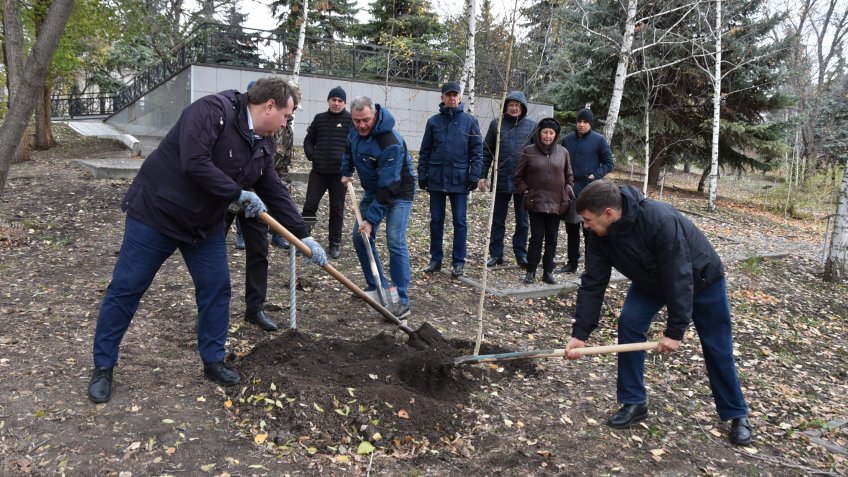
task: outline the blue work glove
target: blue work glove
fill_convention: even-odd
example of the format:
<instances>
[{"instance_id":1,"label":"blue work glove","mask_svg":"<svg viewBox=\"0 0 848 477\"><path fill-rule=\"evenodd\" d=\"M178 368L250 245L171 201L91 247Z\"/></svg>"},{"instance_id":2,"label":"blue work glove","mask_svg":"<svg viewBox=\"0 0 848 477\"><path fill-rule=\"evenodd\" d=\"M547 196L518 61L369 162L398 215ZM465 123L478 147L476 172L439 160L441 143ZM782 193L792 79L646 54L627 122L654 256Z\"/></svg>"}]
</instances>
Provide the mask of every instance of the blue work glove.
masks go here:
<instances>
[{"instance_id":1,"label":"blue work glove","mask_svg":"<svg viewBox=\"0 0 848 477\"><path fill-rule=\"evenodd\" d=\"M324 249L311 237L306 237L300 240L307 246L308 246L312 253L311 257L304 257L305 263L311 264L315 264L319 266L324 266L328 261Z\"/></svg>"},{"instance_id":2,"label":"blue work glove","mask_svg":"<svg viewBox=\"0 0 848 477\"><path fill-rule=\"evenodd\" d=\"M238 203L240 207L245 213L245 217L255 217L259 214L268 210L257 194L250 191L242 191Z\"/></svg>"}]
</instances>

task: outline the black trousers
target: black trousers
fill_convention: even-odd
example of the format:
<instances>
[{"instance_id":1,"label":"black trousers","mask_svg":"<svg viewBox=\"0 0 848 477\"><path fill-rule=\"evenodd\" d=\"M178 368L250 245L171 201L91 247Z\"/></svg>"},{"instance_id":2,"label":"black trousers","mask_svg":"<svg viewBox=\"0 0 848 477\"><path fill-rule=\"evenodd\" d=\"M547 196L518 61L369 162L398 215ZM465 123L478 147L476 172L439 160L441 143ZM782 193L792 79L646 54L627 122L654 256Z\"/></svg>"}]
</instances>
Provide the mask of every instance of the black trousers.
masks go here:
<instances>
[{"instance_id":1,"label":"black trousers","mask_svg":"<svg viewBox=\"0 0 848 477\"><path fill-rule=\"evenodd\" d=\"M580 230L584 228L582 223L571 223L565 222L565 227L567 239L567 262L576 266L581 255L580 250L580 239L581 231L584 238L584 242L588 240L584 230Z\"/></svg>"},{"instance_id":2,"label":"black trousers","mask_svg":"<svg viewBox=\"0 0 848 477\"><path fill-rule=\"evenodd\" d=\"M267 294L268 260L269 247L268 226L256 218L247 218L242 211L237 215L227 211L226 218L226 232L230 230L233 219L237 220L245 242L246 261L245 276L245 299L246 313L254 313L262 310Z\"/></svg>"},{"instance_id":3,"label":"black trousers","mask_svg":"<svg viewBox=\"0 0 848 477\"><path fill-rule=\"evenodd\" d=\"M302 217L315 217L321 200L326 192L329 191L329 207L330 211L328 236L330 244L341 244L341 239L344 217L346 187L341 181L341 174L324 174L311 170L309 176L305 201L302 212Z\"/></svg>"},{"instance_id":4,"label":"black trousers","mask_svg":"<svg viewBox=\"0 0 848 477\"><path fill-rule=\"evenodd\" d=\"M530 235L528 250L528 263L527 272L535 272L541 259L542 260L544 273L550 273L553 271L557 245L558 241L558 232L560 220L560 216L556 214L541 213L529 211ZM544 240L544 255L542 258L542 246Z\"/></svg>"}]
</instances>

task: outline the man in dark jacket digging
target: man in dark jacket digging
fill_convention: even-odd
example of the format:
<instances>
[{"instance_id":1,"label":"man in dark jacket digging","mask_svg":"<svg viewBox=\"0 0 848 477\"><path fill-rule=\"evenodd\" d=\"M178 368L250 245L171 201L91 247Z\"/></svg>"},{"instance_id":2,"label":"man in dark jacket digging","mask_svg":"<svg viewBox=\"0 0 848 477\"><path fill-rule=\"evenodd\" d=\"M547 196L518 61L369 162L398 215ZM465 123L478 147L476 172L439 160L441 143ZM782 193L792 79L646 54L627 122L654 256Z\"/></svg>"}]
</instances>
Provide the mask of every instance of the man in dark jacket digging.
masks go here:
<instances>
[{"instance_id":1,"label":"man in dark jacket digging","mask_svg":"<svg viewBox=\"0 0 848 477\"><path fill-rule=\"evenodd\" d=\"M120 206L127 214L124 237L112 278L100 307L93 347L94 367L88 390L88 397L95 403L107 402L111 398L113 369L118 360L119 347L143 296L163 263L178 249L194 282L198 310L197 323L198 347L206 378L224 385L240 383L240 375L224 363L231 293L225 238L225 212L234 201L251 217L267 210L312 250L311 263L326 264L326 256L318 243L310 237L291 197L274 169L274 132L285 124L299 100L299 92L281 77L261 78L246 94L231 90L203 97L187 107L156 150L145 160Z\"/></svg>"},{"instance_id":2,"label":"man in dark jacket digging","mask_svg":"<svg viewBox=\"0 0 848 477\"><path fill-rule=\"evenodd\" d=\"M351 123L351 114L345 109L346 92L338 85L330 91L327 99L328 111L317 114L308 128L304 143L305 156L312 163L302 215L306 217L315 217L321 200L325 192L329 191L329 253L332 258L338 258L341 253L341 243L344 215L346 187L341 181L341 159L345 149L346 140Z\"/></svg>"},{"instance_id":3,"label":"man in dark jacket digging","mask_svg":"<svg viewBox=\"0 0 848 477\"><path fill-rule=\"evenodd\" d=\"M496 172L493 166L497 147L498 119L493 119L490 123L485 138L483 152L483 170L479 183L480 190L488 191L491 185L489 178L490 172L493 180L497 173L497 182L489 249L488 268L503 263L504 243L506 228L506 219L510 201L514 202L515 230L512 236L512 248L517 264L521 267L527 267L527 246L529 231L529 216L522 206L522 197L517 193L513 180L515 171L521 159L523 149L530 141L537 122L527 117L528 110L527 101L523 93L519 91L512 91L507 95L503 108L503 115L500 131L500 146Z\"/></svg>"},{"instance_id":4,"label":"man in dark jacket digging","mask_svg":"<svg viewBox=\"0 0 848 477\"><path fill-rule=\"evenodd\" d=\"M653 317L665 304L668 316L666 326L657 348L660 353L677 351L689 323L693 321L699 337L712 393L720 420L731 420L729 439L733 444L746 445L752 441L752 431L747 418L748 410L737 375L733 354L730 311L726 293L723 265L718 255L702 232L690 221L668 204L643 198L637 189L628 185L620 188L609 181L594 181L584 188L577 200L576 209L583 218L587 233L586 270L582 275L571 338L566 347L566 359L578 359L588 337L598 325L602 303L613 267L630 279L631 283L618 319L618 342L622 344L645 342ZM617 399L624 406L609 418L607 425L614 428L626 428L648 417L647 397L644 382L645 351L618 353Z\"/></svg>"}]
</instances>

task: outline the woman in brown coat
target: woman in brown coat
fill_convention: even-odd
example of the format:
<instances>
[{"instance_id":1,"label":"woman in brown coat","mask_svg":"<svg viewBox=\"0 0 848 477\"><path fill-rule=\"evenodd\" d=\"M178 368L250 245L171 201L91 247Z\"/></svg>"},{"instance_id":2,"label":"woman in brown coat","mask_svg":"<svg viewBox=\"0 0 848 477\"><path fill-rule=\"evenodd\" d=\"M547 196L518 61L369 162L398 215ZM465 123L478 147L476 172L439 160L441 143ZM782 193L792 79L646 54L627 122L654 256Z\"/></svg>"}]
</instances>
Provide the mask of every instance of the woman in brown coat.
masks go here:
<instances>
[{"instance_id":1,"label":"woman in brown coat","mask_svg":"<svg viewBox=\"0 0 848 477\"><path fill-rule=\"evenodd\" d=\"M527 273L523 283L529 284L533 283L539 262L543 262L543 282L550 284L556 284L553 273L560 217L568 211L574 196L572 189L574 179L568 151L556 142L560 131L560 125L554 118L546 118L539 122L536 131L535 143L524 147L521 161L516 169L514 180L517 191L523 198L522 206L529 212L531 236L529 240ZM544 257L542 261L542 244L544 240Z\"/></svg>"}]
</instances>

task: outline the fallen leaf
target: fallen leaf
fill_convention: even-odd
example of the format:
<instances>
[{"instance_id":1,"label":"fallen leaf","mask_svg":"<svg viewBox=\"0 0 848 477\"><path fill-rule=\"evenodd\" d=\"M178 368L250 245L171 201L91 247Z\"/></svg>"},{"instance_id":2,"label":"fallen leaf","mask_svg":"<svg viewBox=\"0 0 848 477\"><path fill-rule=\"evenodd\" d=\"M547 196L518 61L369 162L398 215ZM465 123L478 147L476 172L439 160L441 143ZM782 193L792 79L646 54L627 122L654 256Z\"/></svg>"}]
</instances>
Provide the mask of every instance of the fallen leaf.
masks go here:
<instances>
[{"instance_id":1,"label":"fallen leaf","mask_svg":"<svg viewBox=\"0 0 848 477\"><path fill-rule=\"evenodd\" d=\"M666 451L666 450L661 448L657 448L655 449L651 449L650 452L652 454L655 456L660 456L667 452Z\"/></svg>"},{"instance_id":2,"label":"fallen leaf","mask_svg":"<svg viewBox=\"0 0 848 477\"><path fill-rule=\"evenodd\" d=\"M265 433L259 433L261 434L257 434L254 438L254 442L257 444L263 444L266 440L269 434Z\"/></svg>"},{"instance_id":3,"label":"fallen leaf","mask_svg":"<svg viewBox=\"0 0 848 477\"><path fill-rule=\"evenodd\" d=\"M409 415L407 411L403 409L400 409L397 413L398 417L402 418L403 419L409 419Z\"/></svg>"},{"instance_id":4,"label":"fallen leaf","mask_svg":"<svg viewBox=\"0 0 848 477\"><path fill-rule=\"evenodd\" d=\"M197 401L200 402L206 402L206 398L202 396L201 396L197 398Z\"/></svg>"},{"instance_id":5,"label":"fallen leaf","mask_svg":"<svg viewBox=\"0 0 848 477\"><path fill-rule=\"evenodd\" d=\"M176 448L174 447L168 447L165 452L169 455L173 455L176 451Z\"/></svg>"},{"instance_id":6,"label":"fallen leaf","mask_svg":"<svg viewBox=\"0 0 848 477\"><path fill-rule=\"evenodd\" d=\"M230 409L233 405L233 403L231 399L227 399L224 404L224 406L226 409Z\"/></svg>"},{"instance_id":7,"label":"fallen leaf","mask_svg":"<svg viewBox=\"0 0 848 477\"><path fill-rule=\"evenodd\" d=\"M201 465L200 468L203 472L209 472L215 468L216 464L212 463L210 464Z\"/></svg>"},{"instance_id":8,"label":"fallen leaf","mask_svg":"<svg viewBox=\"0 0 848 477\"><path fill-rule=\"evenodd\" d=\"M357 449L357 454L362 455L364 455L372 453L375 449L375 447L368 441L365 441L361 442Z\"/></svg>"}]
</instances>

